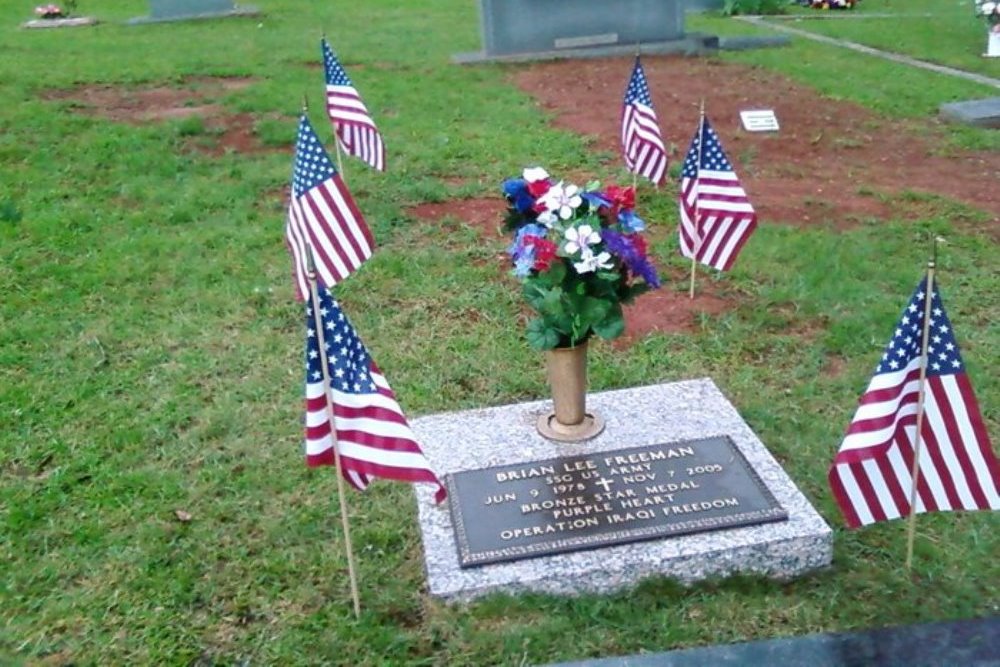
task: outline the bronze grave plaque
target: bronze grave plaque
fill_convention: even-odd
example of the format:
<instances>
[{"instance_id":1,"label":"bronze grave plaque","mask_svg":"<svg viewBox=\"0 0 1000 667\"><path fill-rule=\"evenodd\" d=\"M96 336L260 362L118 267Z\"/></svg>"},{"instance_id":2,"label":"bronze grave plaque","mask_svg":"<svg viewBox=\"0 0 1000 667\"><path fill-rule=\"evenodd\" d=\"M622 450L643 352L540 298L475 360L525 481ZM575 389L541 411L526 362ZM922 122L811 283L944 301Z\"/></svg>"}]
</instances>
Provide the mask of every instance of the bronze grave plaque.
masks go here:
<instances>
[{"instance_id":1,"label":"bronze grave plaque","mask_svg":"<svg viewBox=\"0 0 1000 667\"><path fill-rule=\"evenodd\" d=\"M787 520L788 516L730 438L724 436L693 441L677 442L535 461L453 473L445 477L461 568L644 540Z\"/></svg>"}]
</instances>

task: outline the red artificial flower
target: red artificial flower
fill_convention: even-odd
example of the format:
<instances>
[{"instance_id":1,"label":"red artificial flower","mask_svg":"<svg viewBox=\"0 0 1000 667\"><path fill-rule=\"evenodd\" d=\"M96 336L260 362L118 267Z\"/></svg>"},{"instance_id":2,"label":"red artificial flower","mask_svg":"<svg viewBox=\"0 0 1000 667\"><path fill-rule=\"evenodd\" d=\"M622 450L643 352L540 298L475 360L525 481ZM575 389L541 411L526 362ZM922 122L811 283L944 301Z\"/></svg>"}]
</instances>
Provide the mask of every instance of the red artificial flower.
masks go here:
<instances>
[{"instance_id":1,"label":"red artificial flower","mask_svg":"<svg viewBox=\"0 0 1000 667\"><path fill-rule=\"evenodd\" d=\"M537 271L545 271L549 269L556 256L557 246L552 242L546 239L537 237L525 237L532 239L531 243L534 245L535 255L535 262L533 269Z\"/></svg>"},{"instance_id":2,"label":"red artificial flower","mask_svg":"<svg viewBox=\"0 0 1000 667\"><path fill-rule=\"evenodd\" d=\"M632 243L638 254L641 258L647 258L648 247L646 238L639 234L632 234L627 237Z\"/></svg>"},{"instance_id":3,"label":"red artificial flower","mask_svg":"<svg viewBox=\"0 0 1000 667\"><path fill-rule=\"evenodd\" d=\"M551 187L551 183L548 179L538 180L539 181L527 182L526 187L528 192L533 198L538 199L547 193Z\"/></svg>"},{"instance_id":4,"label":"red artificial flower","mask_svg":"<svg viewBox=\"0 0 1000 667\"><path fill-rule=\"evenodd\" d=\"M633 186L623 187L611 185L607 187L605 195L611 200L615 213L620 209L632 210L635 206L635 190Z\"/></svg>"}]
</instances>

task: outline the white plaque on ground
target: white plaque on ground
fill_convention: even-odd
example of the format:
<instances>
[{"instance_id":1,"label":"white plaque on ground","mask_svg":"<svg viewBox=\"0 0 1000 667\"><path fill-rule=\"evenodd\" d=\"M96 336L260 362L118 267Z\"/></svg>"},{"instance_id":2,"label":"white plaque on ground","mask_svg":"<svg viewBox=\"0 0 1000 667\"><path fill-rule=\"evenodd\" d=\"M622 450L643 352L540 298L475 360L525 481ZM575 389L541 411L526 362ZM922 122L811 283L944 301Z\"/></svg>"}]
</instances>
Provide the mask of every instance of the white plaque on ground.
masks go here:
<instances>
[{"instance_id":1,"label":"white plaque on ground","mask_svg":"<svg viewBox=\"0 0 1000 667\"><path fill-rule=\"evenodd\" d=\"M746 110L740 112L741 121L745 130L751 132L756 132L779 131L779 125L774 111L770 109L762 109L760 110Z\"/></svg>"},{"instance_id":2,"label":"white plaque on ground","mask_svg":"<svg viewBox=\"0 0 1000 667\"><path fill-rule=\"evenodd\" d=\"M552 442L541 437L534 428L539 415L552 407L549 400L426 416L410 422L437 474L443 478L454 473L563 457L567 458L720 436L730 439L789 518L776 522L653 539L462 568L453 519L447 503L434 505L431 485L415 485L429 591L435 597L464 602L493 592L543 592L561 594L614 591L632 586L648 576L663 575L685 583L738 573L759 574L779 579L791 578L829 565L832 557L832 531L713 382L708 378L598 393L588 395L588 410L598 410L607 423L604 432L590 441L572 444ZM517 539L519 532L509 529L501 539Z\"/></svg>"}]
</instances>

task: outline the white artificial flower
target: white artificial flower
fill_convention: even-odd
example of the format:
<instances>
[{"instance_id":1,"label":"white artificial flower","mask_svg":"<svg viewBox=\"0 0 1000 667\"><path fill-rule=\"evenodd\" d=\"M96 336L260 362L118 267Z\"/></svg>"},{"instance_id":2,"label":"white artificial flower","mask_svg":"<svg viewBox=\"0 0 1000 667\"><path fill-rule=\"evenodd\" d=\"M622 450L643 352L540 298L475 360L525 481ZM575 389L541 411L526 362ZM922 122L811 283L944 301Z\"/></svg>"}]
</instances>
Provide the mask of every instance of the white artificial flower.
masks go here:
<instances>
[{"instance_id":1,"label":"white artificial flower","mask_svg":"<svg viewBox=\"0 0 1000 667\"><path fill-rule=\"evenodd\" d=\"M557 184L552 186L539 200L546 208L546 210L556 213L561 219L566 220L571 218L574 210L582 204L582 197L578 194L579 188L574 185L564 185L562 181Z\"/></svg>"},{"instance_id":2,"label":"white artificial flower","mask_svg":"<svg viewBox=\"0 0 1000 667\"><path fill-rule=\"evenodd\" d=\"M599 243L601 239L600 234L588 225L582 225L578 227L570 227L564 231L564 236L567 241L564 247L565 252L572 255L579 251L584 251L584 255L591 254L589 246Z\"/></svg>"},{"instance_id":3,"label":"white artificial flower","mask_svg":"<svg viewBox=\"0 0 1000 667\"><path fill-rule=\"evenodd\" d=\"M982 15L987 16L992 14L997 5L993 2L985 2L980 6Z\"/></svg>"},{"instance_id":4,"label":"white artificial flower","mask_svg":"<svg viewBox=\"0 0 1000 667\"><path fill-rule=\"evenodd\" d=\"M595 271L598 269L610 269L614 267L610 261L611 255L607 252L602 252L595 256L590 249L586 248L582 255L582 261L573 263L578 273L586 273Z\"/></svg>"},{"instance_id":5,"label":"white artificial flower","mask_svg":"<svg viewBox=\"0 0 1000 667\"><path fill-rule=\"evenodd\" d=\"M552 226L558 219L557 215L551 211L543 211L537 215L537 220L540 224L544 225L548 228L551 228Z\"/></svg>"},{"instance_id":6,"label":"white artificial flower","mask_svg":"<svg viewBox=\"0 0 1000 667\"><path fill-rule=\"evenodd\" d=\"M539 167L524 168L522 176L526 182L530 183L547 179L549 176L548 172L543 168Z\"/></svg>"}]
</instances>

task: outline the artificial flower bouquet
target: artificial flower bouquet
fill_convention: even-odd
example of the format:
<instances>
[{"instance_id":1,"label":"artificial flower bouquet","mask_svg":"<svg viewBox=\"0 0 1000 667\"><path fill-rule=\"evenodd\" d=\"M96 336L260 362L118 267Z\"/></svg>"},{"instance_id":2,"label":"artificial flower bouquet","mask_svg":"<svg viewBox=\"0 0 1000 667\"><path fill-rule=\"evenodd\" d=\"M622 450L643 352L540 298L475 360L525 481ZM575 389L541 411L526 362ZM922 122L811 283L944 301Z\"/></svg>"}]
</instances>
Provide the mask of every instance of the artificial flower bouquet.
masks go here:
<instances>
[{"instance_id":1,"label":"artificial flower bouquet","mask_svg":"<svg viewBox=\"0 0 1000 667\"><path fill-rule=\"evenodd\" d=\"M975 6L976 14L984 19L990 27L992 31L1000 32L1000 3L996 0L975 0Z\"/></svg>"},{"instance_id":2,"label":"artificial flower bouquet","mask_svg":"<svg viewBox=\"0 0 1000 667\"><path fill-rule=\"evenodd\" d=\"M610 186L602 190L596 181L582 189L562 181L555 182L543 168L526 168L521 177L505 180L503 189L508 204L507 229L516 236L509 250L515 275L523 281L523 295L538 315L527 326L527 338L532 347L542 350L577 346L595 335L611 340L624 332L623 306L647 290L661 286L656 270L648 256L646 239L641 235L646 224L635 214L635 188Z\"/></svg>"},{"instance_id":3,"label":"artificial flower bouquet","mask_svg":"<svg viewBox=\"0 0 1000 667\"><path fill-rule=\"evenodd\" d=\"M853 9L856 3L856 0L809 0L809 4L812 8L819 9Z\"/></svg>"},{"instance_id":4,"label":"artificial flower bouquet","mask_svg":"<svg viewBox=\"0 0 1000 667\"><path fill-rule=\"evenodd\" d=\"M50 19L65 18L66 14L62 8L54 4L48 4L35 7L34 13L40 18L45 19Z\"/></svg>"}]
</instances>

